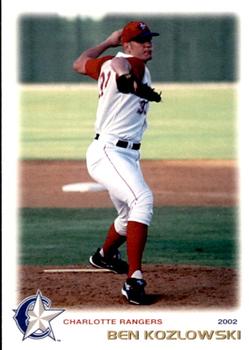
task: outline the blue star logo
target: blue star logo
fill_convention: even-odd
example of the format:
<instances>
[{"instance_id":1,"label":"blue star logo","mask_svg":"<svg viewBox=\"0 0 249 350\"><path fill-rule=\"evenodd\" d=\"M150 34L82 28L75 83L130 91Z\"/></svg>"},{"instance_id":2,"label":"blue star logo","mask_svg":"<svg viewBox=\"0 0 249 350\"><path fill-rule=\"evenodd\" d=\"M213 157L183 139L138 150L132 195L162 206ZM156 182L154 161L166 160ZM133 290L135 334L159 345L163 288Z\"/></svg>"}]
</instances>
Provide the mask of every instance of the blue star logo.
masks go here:
<instances>
[{"instance_id":1,"label":"blue star logo","mask_svg":"<svg viewBox=\"0 0 249 350\"><path fill-rule=\"evenodd\" d=\"M51 326L51 321L65 311L64 309L57 309L51 308L51 301L47 298L43 296L39 290L38 290L36 295L28 297L22 301L16 310L12 310L15 312L14 319L19 329L23 335L23 340L28 338L35 339L40 339L44 338L48 336L54 340L55 340L54 333Z\"/></svg>"},{"instance_id":2,"label":"blue star logo","mask_svg":"<svg viewBox=\"0 0 249 350\"><path fill-rule=\"evenodd\" d=\"M140 21L139 26L141 30L145 30L147 26L146 25L145 23L141 22Z\"/></svg>"}]
</instances>

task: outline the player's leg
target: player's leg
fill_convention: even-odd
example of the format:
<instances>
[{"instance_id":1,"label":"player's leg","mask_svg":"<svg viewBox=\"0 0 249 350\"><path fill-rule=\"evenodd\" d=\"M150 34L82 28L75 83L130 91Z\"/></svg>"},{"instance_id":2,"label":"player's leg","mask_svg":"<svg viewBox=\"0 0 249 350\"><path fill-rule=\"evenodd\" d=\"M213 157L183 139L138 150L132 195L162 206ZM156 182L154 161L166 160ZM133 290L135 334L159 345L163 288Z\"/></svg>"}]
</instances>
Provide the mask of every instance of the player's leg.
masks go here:
<instances>
[{"instance_id":1,"label":"player's leg","mask_svg":"<svg viewBox=\"0 0 249 350\"><path fill-rule=\"evenodd\" d=\"M102 268L111 270L113 272L121 274L125 273L126 275L128 272L128 265L125 261L121 259L121 255L118 249L126 240L126 236L118 233L115 227L115 223L113 223L108 230L107 235L103 244L101 248L98 248L94 254L90 256L89 261L92 265L98 268Z\"/></svg>"},{"instance_id":2,"label":"player's leg","mask_svg":"<svg viewBox=\"0 0 249 350\"><path fill-rule=\"evenodd\" d=\"M129 267L128 278L122 289L122 294L127 298L129 302L137 304L144 304L146 299L144 289L146 283L143 278L142 269L142 258L147 238L148 228L151 221L153 210L153 197L151 192L144 180L139 163L134 154L128 152L121 157L120 152L116 152L108 149L106 151L108 160L114 170L112 180L113 178L112 184L109 188L109 192L115 193L115 197L118 197L121 202L127 203L129 210L128 220L126 232L127 236L127 251ZM118 186L113 186L115 181L117 181Z\"/></svg>"},{"instance_id":3,"label":"player's leg","mask_svg":"<svg viewBox=\"0 0 249 350\"><path fill-rule=\"evenodd\" d=\"M142 278L142 259L147 239L148 231L148 226L142 223L134 221L128 221L127 238L127 253L129 265L128 277L133 277Z\"/></svg>"},{"instance_id":4,"label":"player's leg","mask_svg":"<svg viewBox=\"0 0 249 350\"><path fill-rule=\"evenodd\" d=\"M142 262L143 254L147 239L148 230L153 214L153 196L151 190L145 182L143 176L140 166L139 161L132 162L132 169L128 165L127 167L130 171L126 173L126 181L132 191L127 191L129 199L129 206L128 221L126 229L127 243L127 252L129 268L128 277L122 288L122 293L130 303L137 304L145 304L147 299L146 300L145 289L146 283L143 278L142 267ZM135 200L133 200L132 192L135 194ZM119 162L116 162L116 166L118 167ZM119 169L122 170L122 165Z\"/></svg>"},{"instance_id":5,"label":"player's leg","mask_svg":"<svg viewBox=\"0 0 249 350\"><path fill-rule=\"evenodd\" d=\"M109 258L113 256L121 245L126 241L126 236L121 235L116 231L114 223L112 223L107 233L107 235L103 245L101 249L101 253L104 257Z\"/></svg>"},{"instance_id":6,"label":"player's leg","mask_svg":"<svg viewBox=\"0 0 249 350\"><path fill-rule=\"evenodd\" d=\"M118 216L112 224L109 229L104 243L101 248L97 250L95 254L91 256L89 260L92 265L99 268L107 268L114 272L119 273L128 273L128 264L121 259L121 255L118 249L126 240L126 234L127 224L129 209L126 204L122 202L112 195L111 198L118 213Z\"/></svg>"},{"instance_id":7,"label":"player's leg","mask_svg":"<svg viewBox=\"0 0 249 350\"><path fill-rule=\"evenodd\" d=\"M136 188L136 201L133 202L130 208L128 223L127 228L127 252L129 264L129 270L128 277L136 276L140 276L142 279L142 262L143 252L146 244L148 232L148 228L150 224L152 218L153 212L153 196L151 191L147 184L145 183L139 162L137 162L136 167L136 177L137 181L133 184L133 188Z\"/></svg>"},{"instance_id":8,"label":"player's leg","mask_svg":"<svg viewBox=\"0 0 249 350\"><path fill-rule=\"evenodd\" d=\"M128 209L127 205L120 201L115 197L110 196L118 212L118 217L109 229L104 243L102 247L97 249L97 251L88 259L93 266L100 268L106 268L118 273L128 273L128 265L126 262L122 261L118 250L118 247L126 241L126 228L128 217L127 218ZM109 161L106 162L106 156L103 150L104 146L102 143L95 141L89 146L86 157L88 172L94 180L104 185L108 190L112 183L117 184L115 178L117 175L112 166L110 167Z\"/></svg>"},{"instance_id":9,"label":"player's leg","mask_svg":"<svg viewBox=\"0 0 249 350\"><path fill-rule=\"evenodd\" d=\"M148 225L134 220L142 221L143 219L140 212L137 212L135 217L133 214L133 221L129 220L130 212L130 208L128 208L127 204L123 202L118 199L113 195L111 195L111 198L117 211L118 215L114 222L111 226L107 234L107 236L100 252L102 256L108 258L112 257L119 247L125 242L127 237L127 253L128 257L129 265L128 277L137 276L142 279L141 269L142 271L142 258L147 238ZM151 195L146 196L150 201L151 206L152 204ZM143 206L145 201L143 198ZM138 205L137 203L133 205Z\"/></svg>"},{"instance_id":10,"label":"player's leg","mask_svg":"<svg viewBox=\"0 0 249 350\"><path fill-rule=\"evenodd\" d=\"M115 251L126 241L127 221L128 221L129 209L126 203L125 203L121 201L112 194L110 194L110 197L117 211L118 215L114 222L111 226L108 232L104 243L102 247L103 253L106 256L112 256Z\"/></svg>"},{"instance_id":11,"label":"player's leg","mask_svg":"<svg viewBox=\"0 0 249 350\"><path fill-rule=\"evenodd\" d=\"M153 199L151 191L145 182L138 161L139 157L139 153L131 150L118 149L117 147L99 147L98 160L93 162L89 172L94 179L102 184L108 189L109 193L127 205L129 209L129 220L127 232L127 247L128 261L130 265L128 279L122 291L129 301L139 304L143 302L145 284L141 269L143 253L147 237L148 227L152 217Z\"/></svg>"},{"instance_id":12,"label":"player's leg","mask_svg":"<svg viewBox=\"0 0 249 350\"><path fill-rule=\"evenodd\" d=\"M94 254L90 256L89 261L94 267L108 269L116 273L128 273L128 264L122 260L118 249L126 240L126 233L129 209L127 204L119 200L116 196L109 192L112 201L117 211L118 215L114 223L112 223L107 233L106 238L101 248L98 248ZM118 176L116 172L113 173L113 168L109 166L109 160L106 164L106 160L105 153L102 157L102 147L95 143L90 146L87 155L87 161L88 171L94 180L104 185L108 189L111 183L116 183L115 177Z\"/></svg>"},{"instance_id":13,"label":"player's leg","mask_svg":"<svg viewBox=\"0 0 249 350\"><path fill-rule=\"evenodd\" d=\"M129 221L127 227L127 253L129 266L128 277L122 288L122 293L127 299L130 303L137 304L146 304L146 300L145 289L146 283L143 278L142 267L142 262L143 254L147 239L148 229L152 215L152 208L153 202L152 195L149 189L145 189L140 199L135 203L135 207L131 208Z\"/></svg>"},{"instance_id":14,"label":"player's leg","mask_svg":"<svg viewBox=\"0 0 249 350\"><path fill-rule=\"evenodd\" d=\"M141 208L136 210L136 214L132 213L133 221L129 220L130 210L126 204L118 199L113 194L111 198L117 210L118 215L108 232L104 243L99 253L104 258L108 260L112 258L117 251L118 248L125 242L127 236L127 253L129 265L128 277L135 278L142 278L142 258L147 238L148 225L134 220L142 221ZM149 190L146 189L147 196L143 195L143 206L145 206L145 198L149 199L149 205L152 205L152 201ZM122 270L119 261L116 270L120 273L126 271L124 264ZM141 200L134 204L139 207ZM146 213L146 223L148 223L148 217ZM114 260L112 265L115 265Z\"/></svg>"}]
</instances>

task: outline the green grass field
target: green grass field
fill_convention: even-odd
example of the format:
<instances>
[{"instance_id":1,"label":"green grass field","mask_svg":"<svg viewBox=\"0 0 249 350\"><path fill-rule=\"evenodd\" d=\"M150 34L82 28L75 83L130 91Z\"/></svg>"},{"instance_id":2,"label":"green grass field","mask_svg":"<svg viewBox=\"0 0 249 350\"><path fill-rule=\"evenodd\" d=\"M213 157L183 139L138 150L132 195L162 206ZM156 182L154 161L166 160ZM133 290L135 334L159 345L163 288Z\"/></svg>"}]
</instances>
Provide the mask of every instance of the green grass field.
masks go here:
<instances>
[{"instance_id":1,"label":"green grass field","mask_svg":"<svg viewBox=\"0 0 249 350\"><path fill-rule=\"evenodd\" d=\"M155 208L155 211L149 237L144 256L144 263L191 264L214 266L236 267L236 224L236 210L232 208L202 208L180 207L166 207L162 208ZM115 215L115 211L111 209L51 209L45 208L37 209L25 208L20 211L20 228L21 232L20 241L19 261L23 264L61 265L74 264L87 264L89 255L103 242L107 230ZM123 255L127 253L122 249Z\"/></svg>"},{"instance_id":2,"label":"green grass field","mask_svg":"<svg viewBox=\"0 0 249 350\"><path fill-rule=\"evenodd\" d=\"M149 113L149 127L145 134L142 147L142 158L147 159L234 159L236 155L236 95L234 87L227 87L200 88L192 87L163 89L163 102L158 104L152 102ZM72 89L66 89L46 89L23 90L21 94L20 103L20 158L25 159L80 159L85 158L85 152L94 135L94 125L97 100L97 92L93 89Z\"/></svg>"}]
</instances>

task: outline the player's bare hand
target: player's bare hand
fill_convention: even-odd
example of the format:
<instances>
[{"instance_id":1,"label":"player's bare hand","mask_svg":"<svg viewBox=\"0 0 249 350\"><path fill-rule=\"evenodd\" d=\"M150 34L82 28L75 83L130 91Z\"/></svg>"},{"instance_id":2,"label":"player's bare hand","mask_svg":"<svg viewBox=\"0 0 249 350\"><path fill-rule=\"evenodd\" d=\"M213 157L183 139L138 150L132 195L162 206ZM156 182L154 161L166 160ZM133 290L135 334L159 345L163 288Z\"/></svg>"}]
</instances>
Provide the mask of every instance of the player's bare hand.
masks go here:
<instances>
[{"instance_id":1,"label":"player's bare hand","mask_svg":"<svg viewBox=\"0 0 249 350\"><path fill-rule=\"evenodd\" d=\"M118 29L120 30L115 31L106 39L108 42L110 46L115 47L120 46L121 44L121 39L122 29Z\"/></svg>"}]
</instances>

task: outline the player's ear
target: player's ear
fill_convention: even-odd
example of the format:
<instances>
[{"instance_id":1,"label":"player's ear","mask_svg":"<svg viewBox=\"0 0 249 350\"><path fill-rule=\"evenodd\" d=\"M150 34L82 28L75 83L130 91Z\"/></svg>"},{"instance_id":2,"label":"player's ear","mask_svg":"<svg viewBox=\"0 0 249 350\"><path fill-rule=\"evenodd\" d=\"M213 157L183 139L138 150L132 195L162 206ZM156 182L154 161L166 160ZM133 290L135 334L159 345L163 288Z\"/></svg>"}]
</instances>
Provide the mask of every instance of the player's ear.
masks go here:
<instances>
[{"instance_id":1,"label":"player's ear","mask_svg":"<svg viewBox=\"0 0 249 350\"><path fill-rule=\"evenodd\" d=\"M123 43L123 47L124 53L125 53L129 54L131 51L131 46L130 42L125 42Z\"/></svg>"}]
</instances>

